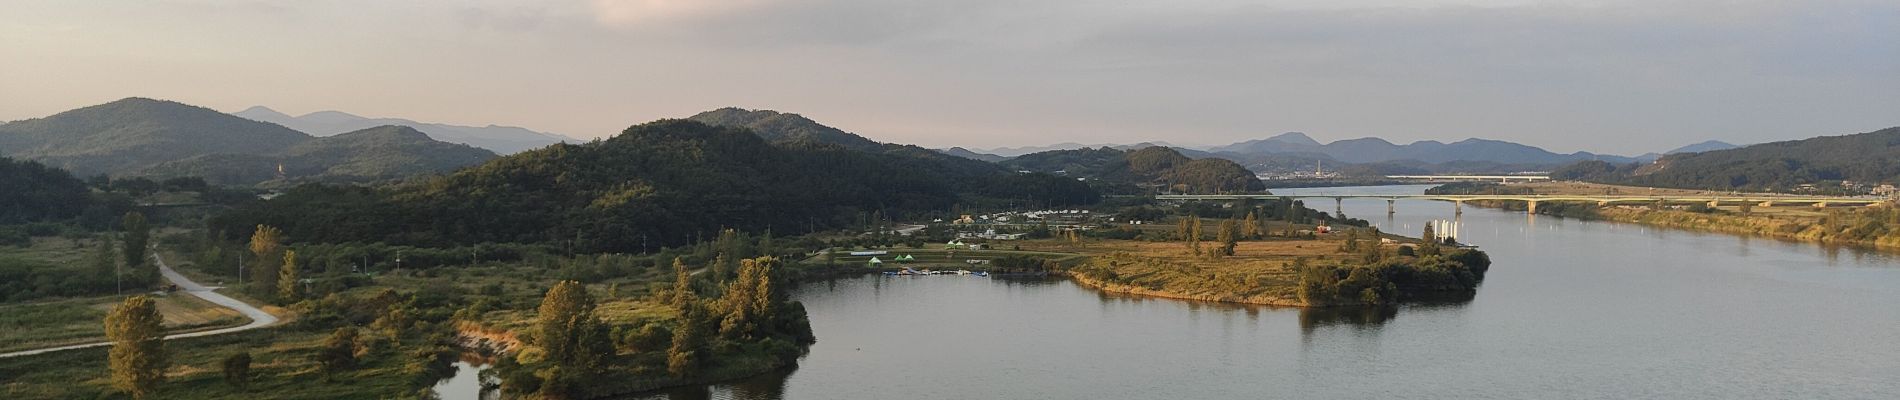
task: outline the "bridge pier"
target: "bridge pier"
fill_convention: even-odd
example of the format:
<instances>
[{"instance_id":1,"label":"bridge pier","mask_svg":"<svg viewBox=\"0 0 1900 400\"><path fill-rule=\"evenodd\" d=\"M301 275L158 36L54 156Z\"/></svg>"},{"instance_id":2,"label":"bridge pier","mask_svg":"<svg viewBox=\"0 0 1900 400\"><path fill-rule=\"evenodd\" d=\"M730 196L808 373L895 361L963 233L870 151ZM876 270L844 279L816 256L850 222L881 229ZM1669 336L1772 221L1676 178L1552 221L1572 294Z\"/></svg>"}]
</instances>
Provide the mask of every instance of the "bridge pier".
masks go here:
<instances>
[{"instance_id":1,"label":"bridge pier","mask_svg":"<svg viewBox=\"0 0 1900 400\"><path fill-rule=\"evenodd\" d=\"M1334 215L1337 218L1344 215L1343 210L1343 197L1334 197L1336 204L1336 211Z\"/></svg>"},{"instance_id":2,"label":"bridge pier","mask_svg":"<svg viewBox=\"0 0 1900 400\"><path fill-rule=\"evenodd\" d=\"M1395 205L1396 199L1387 199L1388 205L1388 216L1395 215Z\"/></svg>"},{"instance_id":3,"label":"bridge pier","mask_svg":"<svg viewBox=\"0 0 1900 400\"><path fill-rule=\"evenodd\" d=\"M1536 214L1538 205L1538 201L1534 200L1527 201L1528 204L1527 209L1527 213L1532 214Z\"/></svg>"},{"instance_id":4,"label":"bridge pier","mask_svg":"<svg viewBox=\"0 0 1900 400\"><path fill-rule=\"evenodd\" d=\"M1463 200L1454 200L1454 209L1455 215L1462 215L1462 206Z\"/></svg>"}]
</instances>

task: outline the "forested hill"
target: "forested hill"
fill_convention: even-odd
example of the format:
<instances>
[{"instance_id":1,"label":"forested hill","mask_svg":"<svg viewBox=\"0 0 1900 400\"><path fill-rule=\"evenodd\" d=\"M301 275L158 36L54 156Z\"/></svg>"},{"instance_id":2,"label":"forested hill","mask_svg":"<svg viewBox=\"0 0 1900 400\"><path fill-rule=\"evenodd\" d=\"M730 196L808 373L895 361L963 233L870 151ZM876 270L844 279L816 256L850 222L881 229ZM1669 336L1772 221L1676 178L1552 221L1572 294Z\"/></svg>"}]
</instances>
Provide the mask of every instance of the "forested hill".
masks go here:
<instances>
[{"instance_id":1,"label":"forested hill","mask_svg":"<svg viewBox=\"0 0 1900 400\"><path fill-rule=\"evenodd\" d=\"M1088 149L1046 151L1024 155L999 163L1006 167L1031 171L1052 173L1098 181L1113 185L1166 188L1174 192L1189 193L1228 193L1264 190L1264 184L1250 171L1233 161L1217 158L1191 159L1168 147L1152 146L1134 150L1119 150L1107 147Z\"/></svg>"},{"instance_id":2,"label":"forested hill","mask_svg":"<svg viewBox=\"0 0 1900 400\"><path fill-rule=\"evenodd\" d=\"M311 139L308 135L278 125L239 118L208 109L169 101L140 98L129 98L109 103L67 111L48 117L14 122L0 125L0 156L34 160L84 176L100 174L118 174L142 170L161 163L212 154L256 154L279 151Z\"/></svg>"},{"instance_id":3,"label":"forested hill","mask_svg":"<svg viewBox=\"0 0 1900 400\"><path fill-rule=\"evenodd\" d=\"M1581 162L1552 172L1553 178L1665 187L1705 189L1786 190L1802 184L1844 180L1871 183L1900 183L1900 126L1865 133L1759 144L1740 148L1668 155L1650 165Z\"/></svg>"},{"instance_id":4,"label":"forested hill","mask_svg":"<svg viewBox=\"0 0 1900 400\"><path fill-rule=\"evenodd\" d=\"M0 225L77 217L86 205L90 190L84 182L61 170L30 161L18 161L0 157L0 188L7 188L0 191Z\"/></svg>"},{"instance_id":5,"label":"forested hill","mask_svg":"<svg viewBox=\"0 0 1900 400\"><path fill-rule=\"evenodd\" d=\"M1072 180L1043 175L1006 173L988 177L996 192L959 194L947 177L905 158L820 143L771 144L747 129L713 126L690 120L664 120L633 126L611 139L583 144L558 144L501 158L426 182L385 189L308 185L291 190L281 197L218 217L214 225L235 233L260 223L282 227L291 239L313 242L383 241L392 243L435 245L504 242L561 244L585 252L634 252L693 242L727 228L792 233L852 226L870 217L945 216L961 201L976 196L1013 199L1021 204L1063 205L1097 200L1091 191ZM1066 185L1084 192L1052 200L1046 192Z\"/></svg>"},{"instance_id":6,"label":"forested hill","mask_svg":"<svg viewBox=\"0 0 1900 400\"><path fill-rule=\"evenodd\" d=\"M746 110L742 108L721 108L687 118L720 127L742 127L778 146L795 146L799 144L833 144L868 154L881 154L905 160L901 163L908 163L952 179L952 185L962 191L982 190L981 186L988 186L991 177L1011 171L992 163L950 155L908 144L888 144L826 125L802 116L769 110Z\"/></svg>"},{"instance_id":7,"label":"forested hill","mask_svg":"<svg viewBox=\"0 0 1900 400\"><path fill-rule=\"evenodd\" d=\"M750 110L730 107L700 113L687 118L710 125L748 128L771 143L780 144L802 142L832 144L855 150L866 151L882 151L883 144L855 134L821 124L797 114L779 112L768 110Z\"/></svg>"},{"instance_id":8,"label":"forested hill","mask_svg":"<svg viewBox=\"0 0 1900 400\"><path fill-rule=\"evenodd\" d=\"M497 156L494 152L464 144L448 143L434 140L422 132L406 126L382 126L305 141L282 151L259 154L213 154L160 164L134 175L163 178L196 176L215 183L249 185L277 179L277 166L282 165L287 178L303 181L346 182L365 182L447 172L460 168L479 164Z\"/></svg>"},{"instance_id":9,"label":"forested hill","mask_svg":"<svg viewBox=\"0 0 1900 400\"><path fill-rule=\"evenodd\" d=\"M138 98L130 98L96 106L86 107L50 116L0 125L0 155L37 161L84 176L104 174L121 177L201 177L214 184L248 185L277 179L281 164L289 181L367 181L442 172L480 163L496 156L490 151L437 141L409 127L382 126L320 139L273 123L260 122L176 102Z\"/></svg>"}]
</instances>

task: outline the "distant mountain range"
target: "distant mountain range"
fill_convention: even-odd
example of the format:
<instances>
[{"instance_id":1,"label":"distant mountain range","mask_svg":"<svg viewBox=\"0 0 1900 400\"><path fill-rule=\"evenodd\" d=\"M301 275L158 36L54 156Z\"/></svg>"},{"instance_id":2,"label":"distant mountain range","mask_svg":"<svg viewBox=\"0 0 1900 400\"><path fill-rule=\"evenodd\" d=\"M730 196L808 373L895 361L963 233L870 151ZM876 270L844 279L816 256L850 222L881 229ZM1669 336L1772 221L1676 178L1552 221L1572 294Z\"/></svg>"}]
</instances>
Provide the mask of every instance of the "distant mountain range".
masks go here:
<instances>
[{"instance_id":1,"label":"distant mountain range","mask_svg":"<svg viewBox=\"0 0 1900 400\"><path fill-rule=\"evenodd\" d=\"M1739 147L1719 142L1695 144L1663 157L1653 163L1621 164L1602 162L1580 162L1552 171L1554 178L1649 186L1705 189L1786 191L1805 184L1816 184L1834 181L1851 181L1863 184L1900 183L1900 126L1865 133L1766 143Z\"/></svg>"},{"instance_id":2,"label":"distant mountain range","mask_svg":"<svg viewBox=\"0 0 1900 400\"><path fill-rule=\"evenodd\" d=\"M1180 149L1189 148L1160 141L1152 141L1133 144L1113 144L1109 143L1087 144L1067 142L1043 146L1004 147L989 149L967 149L971 152L1005 157L1012 157L1035 153L1059 150L1073 150L1082 149L1109 148L1123 150L1130 150L1156 146L1170 147Z\"/></svg>"},{"instance_id":3,"label":"distant mountain range","mask_svg":"<svg viewBox=\"0 0 1900 400\"><path fill-rule=\"evenodd\" d=\"M1419 141L1401 146L1379 138L1366 138L1343 140L1322 144L1303 133L1291 132L1265 139L1248 141L1207 149L1212 152L1245 155L1268 154L1318 154L1345 163L1374 163L1412 160L1427 163L1442 163L1458 161L1472 161L1505 164L1558 165L1584 160L1602 160L1610 162L1634 162L1639 158L1579 152L1568 154L1558 154L1536 147L1511 142L1473 138L1450 143L1434 141Z\"/></svg>"},{"instance_id":4,"label":"distant mountain range","mask_svg":"<svg viewBox=\"0 0 1900 400\"><path fill-rule=\"evenodd\" d=\"M1582 152L1565 154L1552 152L1537 147L1505 141L1472 138L1450 143L1435 141L1420 141L1402 145L1371 137L1322 143L1303 133L1289 132L1266 138L1204 148L1185 148L1161 142L1130 144L1086 145L1075 143L1061 143L1056 145L975 150L960 147L936 150L945 154L981 161L1001 162L1029 155L1068 150L1105 148L1131 150L1157 146L1168 147L1190 158L1218 158L1236 161L1257 172L1280 173L1320 169L1354 175L1445 173L1494 173L1548 170L1572 163L1589 160L1619 164L1652 162L1666 154L1719 150L1737 147L1728 143L1713 140L1682 147L1665 153L1649 153L1632 157Z\"/></svg>"},{"instance_id":5,"label":"distant mountain range","mask_svg":"<svg viewBox=\"0 0 1900 400\"><path fill-rule=\"evenodd\" d=\"M0 156L38 161L84 176L103 174L115 176L200 176L219 184L252 184L276 179L280 163L286 179L344 180L353 181L398 178L422 173L441 172L482 162L497 155L486 150L437 141L413 129L398 127L377 127L320 139L274 123L261 122L175 102L142 98L128 98L109 103L72 110L46 117L0 124Z\"/></svg>"},{"instance_id":6,"label":"distant mountain range","mask_svg":"<svg viewBox=\"0 0 1900 400\"><path fill-rule=\"evenodd\" d=\"M320 111L294 117L263 106L255 106L232 114L241 117L257 121L274 123L315 136L331 136L379 126L393 125L411 127L439 141L465 144L490 150L503 155L547 146L554 143L578 143L577 139L557 134L535 131L519 127L491 125L479 127L420 122L398 118L376 118L364 117L338 111Z\"/></svg>"},{"instance_id":7,"label":"distant mountain range","mask_svg":"<svg viewBox=\"0 0 1900 400\"><path fill-rule=\"evenodd\" d=\"M1002 161L1002 165L1015 169L1056 174L1119 184L1166 188L1171 191L1181 193L1230 193L1263 190L1264 185L1253 172L1230 160L1219 158L1191 158L1172 148L1163 146L1148 146L1133 150L1123 150L1107 147L1066 150L1054 150L1028 154Z\"/></svg>"},{"instance_id":8,"label":"distant mountain range","mask_svg":"<svg viewBox=\"0 0 1900 400\"><path fill-rule=\"evenodd\" d=\"M1733 149L1741 146L1717 140L1710 140L1694 144L1688 145L1664 152L1663 154L1695 153L1711 151Z\"/></svg>"},{"instance_id":9,"label":"distant mountain range","mask_svg":"<svg viewBox=\"0 0 1900 400\"><path fill-rule=\"evenodd\" d=\"M981 186L994 185L998 180L990 177L998 173L1016 174L1020 171L1053 174L1057 176L1088 179L1091 186L1113 192L1132 192L1137 187L1177 187L1180 192L1201 193L1230 192L1260 187L1258 180L1242 166L1227 160L1208 157L1192 159L1166 147L1146 143L1127 147L1160 150L1153 153L1111 149L1099 152L1094 149L1045 151L1007 160L1001 156L977 153L962 148L934 150L912 145L880 143L862 136L818 123L797 114L734 108L724 108L695 115L687 119L718 126L742 127L779 146L830 145L893 157L944 175L952 180L953 188L963 192L980 191ZM1088 158L1088 163L1114 165L1096 170L1067 170L1062 162ZM1088 157L1066 157L1056 153L1088 154ZM1023 160L1035 155L1052 155L1041 159Z\"/></svg>"}]
</instances>

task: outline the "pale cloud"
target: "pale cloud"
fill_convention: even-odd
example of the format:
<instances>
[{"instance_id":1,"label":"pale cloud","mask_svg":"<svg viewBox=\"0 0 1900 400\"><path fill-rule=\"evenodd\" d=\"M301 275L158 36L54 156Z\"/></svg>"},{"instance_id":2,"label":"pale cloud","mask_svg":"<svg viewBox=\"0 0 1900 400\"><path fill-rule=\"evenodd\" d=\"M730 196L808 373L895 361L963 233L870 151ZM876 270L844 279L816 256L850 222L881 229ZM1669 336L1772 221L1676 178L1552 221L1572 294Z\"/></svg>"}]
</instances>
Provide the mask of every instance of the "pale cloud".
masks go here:
<instances>
[{"instance_id":1,"label":"pale cloud","mask_svg":"<svg viewBox=\"0 0 1900 400\"><path fill-rule=\"evenodd\" d=\"M289 111L339 110L455 123L519 125L580 136L605 136L635 123L726 106L778 109L802 114L882 141L987 147L1063 142L1232 142L1298 130L1326 140L1378 135L1398 141L1483 137L1524 142L1561 151L1648 152L1709 139L1752 142L1872 130L1900 124L1900 6L1881 0L1602 0L1566 1L1499 0L1173 0L568 0L540 2L509 0L331 0L310 2L173 0L20 0L0 18L0 119L30 118L128 96L162 97L229 110L262 104Z\"/></svg>"},{"instance_id":2,"label":"pale cloud","mask_svg":"<svg viewBox=\"0 0 1900 400\"><path fill-rule=\"evenodd\" d=\"M765 0L592 0L592 8L599 22L611 26L631 26L645 24L667 22L686 22L702 18L718 16L752 9L783 1Z\"/></svg>"}]
</instances>

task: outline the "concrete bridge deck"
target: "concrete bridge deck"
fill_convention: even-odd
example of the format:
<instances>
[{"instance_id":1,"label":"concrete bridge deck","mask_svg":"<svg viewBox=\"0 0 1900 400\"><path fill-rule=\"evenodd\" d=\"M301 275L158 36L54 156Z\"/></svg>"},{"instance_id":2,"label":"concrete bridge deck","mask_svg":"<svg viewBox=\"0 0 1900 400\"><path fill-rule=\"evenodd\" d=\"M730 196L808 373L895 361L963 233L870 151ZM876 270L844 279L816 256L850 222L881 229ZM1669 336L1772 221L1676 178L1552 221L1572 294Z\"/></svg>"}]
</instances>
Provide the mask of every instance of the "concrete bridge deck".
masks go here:
<instances>
[{"instance_id":1,"label":"concrete bridge deck","mask_svg":"<svg viewBox=\"0 0 1900 400\"><path fill-rule=\"evenodd\" d=\"M1296 195L1255 194L1224 194L1220 195L1155 195L1157 200L1230 200L1296 198L1331 198L1336 200L1336 208L1345 199L1384 199L1388 201L1388 213L1393 212L1392 204L1398 200L1429 200L1454 202L1455 210L1462 212L1462 202L1491 200L1502 201L1522 201L1528 203L1528 212L1534 212L1540 202L1596 202L1600 207L1618 203L1702 203L1712 207L1728 204L1752 204L1763 207L1772 207L1778 205L1810 205L1819 209L1835 205L1873 205L1891 201L1884 198L1852 197L1753 195L1722 196L1718 195L1671 196L1663 195L1442 195L1427 195L1308 194Z\"/></svg>"}]
</instances>

